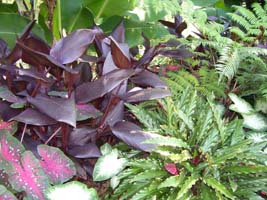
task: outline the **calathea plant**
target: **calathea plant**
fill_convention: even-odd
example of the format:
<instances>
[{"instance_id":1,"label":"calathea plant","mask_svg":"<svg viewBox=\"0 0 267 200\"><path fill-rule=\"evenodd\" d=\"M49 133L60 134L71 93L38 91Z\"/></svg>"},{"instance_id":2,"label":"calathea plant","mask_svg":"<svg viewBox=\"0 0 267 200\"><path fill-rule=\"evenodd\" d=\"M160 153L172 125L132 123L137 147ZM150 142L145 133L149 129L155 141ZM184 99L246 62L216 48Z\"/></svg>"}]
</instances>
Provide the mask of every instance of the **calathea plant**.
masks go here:
<instances>
[{"instance_id":1,"label":"calathea plant","mask_svg":"<svg viewBox=\"0 0 267 200\"><path fill-rule=\"evenodd\" d=\"M1 39L0 47L0 116L5 121L18 121L18 133L24 133L19 136L23 143L35 141L60 147L70 155L77 159L86 158L98 158L101 154L96 143L101 143L114 134L118 138L135 147L145 150L145 146L141 143L146 137L140 133L120 135L113 131L117 122L124 120L124 102L133 103L146 100L165 97L170 95L165 83L156 75L148 70L152 59L157 55L160 45L153 47L146 45L145 53L140 58L134 57L137 53L125 43L124 28L123 23L119 24L108 37L100 28L95 26L90 29L79 29L56 42L51 47L30 32L35 22L31 22L25 29L23 33L19 36L13 49L9 50L6 43ZM79 164L88 168L89 163L79 160ZM123 128L128 128L125 123ZM93 47L88 50L89 45Z\"/></svg>"},{"instance_id":2,"label":"calathea plant","mask_svg":"<svg viewBox=\"0 0 267 200\"><path fill-rule=\"evenodd\" d=\"M137 157L130 158L123 168L126 168L111 179L115 179L118 184L113 185L114 193L107 198L111 199L164 199L168 200L187 199L264 199L260 196L265 193L266 187L267 168L266 165L267 157L265 152L266 146L266 140L257 140L253 132L248 138L243 129L243 121L235 118L232 122L222 118L223 112L222 107L217 105L211 94L203 96L193 87L190 85L182 87L176 81L169 85L173 95L164 99L158 100L157 104L153 103L144 103L136 106L128 105L132 112L144 126L145 132L156 133L160 136L149 139L144 143L149 144L157 145L148 156L143 158ZM160 107L154 105L160 105Z\"/></svg>"}]
</instances>

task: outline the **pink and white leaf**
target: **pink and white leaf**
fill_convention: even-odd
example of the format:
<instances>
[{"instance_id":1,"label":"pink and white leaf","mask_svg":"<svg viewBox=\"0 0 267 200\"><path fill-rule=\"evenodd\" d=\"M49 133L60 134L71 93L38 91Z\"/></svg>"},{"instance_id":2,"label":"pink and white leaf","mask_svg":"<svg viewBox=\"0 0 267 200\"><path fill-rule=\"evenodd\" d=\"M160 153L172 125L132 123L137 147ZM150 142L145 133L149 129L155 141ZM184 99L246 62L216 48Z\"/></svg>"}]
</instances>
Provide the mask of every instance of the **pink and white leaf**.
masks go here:
<instances>
[{"instance_id":1,"label":"pink and white leaf","mask_svg":"<svg viewBox=\"0 0 267 200\"><path fill-rule=\"evenodd\" d=\"M50 180L53 184L58 184L63 183L68 180L72 178L76 173L76 169L74 164L62 151L57 148L48 146L49 145L39 145L37 149L38 149L38 152L42 159L40 162L43 169L46 173Z\"/></svg>"}]
</instances>

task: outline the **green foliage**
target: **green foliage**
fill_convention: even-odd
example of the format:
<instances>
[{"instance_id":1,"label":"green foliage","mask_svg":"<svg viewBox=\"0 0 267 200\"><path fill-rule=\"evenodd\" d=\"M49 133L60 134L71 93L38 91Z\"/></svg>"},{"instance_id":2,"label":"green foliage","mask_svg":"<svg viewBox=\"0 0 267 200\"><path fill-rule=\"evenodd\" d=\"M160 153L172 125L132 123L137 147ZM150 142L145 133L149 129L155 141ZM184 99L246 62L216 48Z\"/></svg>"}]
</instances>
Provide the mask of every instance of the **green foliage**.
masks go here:
<instances>
[{"instance_id":1,"label":"green foliage","mask_svg":"<svg viewBox=\"0 0 267 200\"><path fill-rule=\"evenodd\" d=\"M253 9L252 11L241 6L234 6L234 7L236 11L235 13L230 13L228 14L232 21L236 23L236 24L240 26L234 26L234 27L230 29L231 33L238 37L241 41L250 45L261 43L265 44L265 39L267 35L266 31L265 30L267 27L266 18L267 20L267 7L262 7L259 3L255 3L252 5Z\"/></svg>"},{"instance_id":2,"label":"green foliage","mask_svg":"<svg viewBox=\"0 0 267 200\"><path fill-rule=\"evenodd\" d=\"M191 77L191 83L169 81L169 85L172 92L173 96L158 101L162 108L155 107L155 103L132 106L129 107L141 123L143 123L146 129L163 135L159 138L152 139L146 142L157 144L157 148L146 158L133 158L128 161L127 168L117 175L120 182L109 199L189 199L247 199L260 198L256 192L266 189L266 182L258 180L265 178L267 174L267 168L265 164L267 158L262 149L267 144L266 141L249 139L257 136L253 132L247 139L242 128L242 121L237 119L229 122L222 118L222 114L221 110L214 100L211 93L204 95L195 86L198 82L196 78ZM176 78L177 75L169 74L171 79ZM146 121L151 116L150 122Z\"/></svg>"}]
</instances>

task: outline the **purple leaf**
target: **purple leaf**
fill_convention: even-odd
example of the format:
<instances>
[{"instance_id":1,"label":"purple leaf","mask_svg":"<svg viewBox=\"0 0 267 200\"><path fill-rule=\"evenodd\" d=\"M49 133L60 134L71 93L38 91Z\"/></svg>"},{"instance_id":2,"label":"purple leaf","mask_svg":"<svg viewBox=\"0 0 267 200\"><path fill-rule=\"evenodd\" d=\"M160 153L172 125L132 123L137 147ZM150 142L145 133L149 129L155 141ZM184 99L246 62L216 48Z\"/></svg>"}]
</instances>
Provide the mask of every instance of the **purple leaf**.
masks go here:
<instances>
[{"instance_id":1,"label":"purple leaf","mask_svg":"<svg viewBox=\"0 0 267 200\"><path fill-rule=\"evenodd\" d=\"M115 107L110 111L109 112L104 121L103 124L107 125L112 126L119 121L123 120L124 116L124 103L123 101L119 101L121 102L117 103Z\"/></svg>"},{"instance_id":2,"label":"purple leaf","mask_svg":"<svg viewBox=\"0 0 267 200\"><path fill-rule=\"evenodd\" d=\"M160 48L160 45L156 45L158 46L152 47L145 52L144 54L135 65L136 65L136 68L148 65L158 53L158 49Z\"/></svg>"},{"instance_id":3,"label":"purple leaf","mask_svg":"<svg viewBox=\"0 0 267 200\"><path fill-rule=\"evenodd\" d=\"M83 145L87 143L88 141L93 139L96 135L97 134L96 129L94 129L87 127L82 127L84 128L80 128L72 129L74 130L70 133L69 140L70 144L73 145Z\"/></svg>"},{"instance_id":4,"label":"purple leaf","mask_svg":"<svg viewBox=\"0 0 267 200\"><path fill-rule=\"evenodd\" d=\"M96 118L102 115L102 113L98 110L91 104L78 104L76 105L77 111L76 110L77 114L77 121L80 121L85 120L91 118L95 119Z\"/></svg>"},{"instance_id":5,"label":"purple leaf","mask_svg":"<svg viewBox=\"0 0 267 200\"><path fill-rule=\"evenodd\" d=\"M142 129L138 126L133 123L125 121L120 121L122 122L117 122L111 129L114 135L127 144L135 148L139 149L143 151L149 152L156 147L152 144L143 144L143 142L156 136L151 133L142 131Z\"/></svg>"},{"instance_id":6,"label":"purple leaf","mask_svg":"<svg viewBox=\"0 0 267 200\"><path fill-rule=\"evenodd\" d=\"M115 29L114 29L110 35L119 43L124 43L125 41L125 29L123 21L121 21Z\"/></svg>"},{"instance_id":7,"label":"purple leaf","mask_svg":"<svg viewBox=\"0 0 267 200\"><path fill-rule=\"evenodd\" d=\"M112 37L110 37L111 43L111 52L112 58L117 67L123 69L127 69L131 67L132 65L131 63L129 50L128 46L123 48L122 44L119 45Z\"/></svg>"},{"instance_id":8,"label":"purple leaf","mask_svg":"<svg viewBox=\"0 0 267 200\"><path fill-rule=\"evenodd\" d=\"M127 93L125 98L126 100L126 102L130 103L150 100L154 99L163 98L169 96L171 96L171 94L169 90L161 88L149 88L147 89L141 89L136 91L130 92Z\"/></svg>"},{"instance_id":9,"label":"purple leaf","mask_svg":"<svg viewBox=\"0 0 267 200\"><path fill-rule=\"evenodd\" d=\"M40 80L46 83L53 82L53 80L48 78L41 73L37 71L33 68L27 69L18 68L16 69L15 70L17 74L17 75L30 77L35 79Z\"/></svg>"},{"instance_id":10,"label":"purple leaf","mask_svg":"<svg viewBox=\"0 0 267 200\"><path fill-rule=\"evenodd\" d=\"M107 55L106 59L105 59L103 67L103 71L102 74L104 75L114 70L120 69L115 65L115 64L112 58L111 52L110 51Z\"/></svg>"},{"instance_id":11,"label":"purple leaf","mask_svg":"<svg viewBox=\"0 0 267 200\"><path fill-rule=\"evenodd\" d=\"M14 103L24 103L27 102L23 99L18 97L11 92L7 87L1 86L0 87L0 98L1 98L9 102Z\"/></svg>"},{"instance_id":12,"label":"purple leaf","mask_svg":"<svg viewBox=\"0 0 267 200\"><path fill-rule=\"evenodd\" d=\"M10 120L11 118L19 114L22 111L19 109L15 109L10 107L10 105L6 102L4 102L0 100L0 115L3 120L6 121Z\"/></svg>"},{"instance_id":13,"label":"purple leaf","mask_svg":"<svg viewBox=\"0 0 267 200\"><path fill-rule=\"evenodd\" d=\"M32 152L29 151L25 151L22 155L21 160L21 164L14 163L13 166L13 170L9 172L8 173L9 177L9 181L13 188L17 191L25 191L27 195L30 199L37 200L45 200L43 193L43 192L49 185L49 181L42 168L38 159L36 159Z\"/></svg>"},{"instance_id":14,"label":"purple leaf","mask_svg":"<svg viewBox=\"0 0 267 200\"><path fill-rule=\"evenodd\" d=\"M0 39L0 60L5 57L9 54L9 50L7 44L4 40Z\"/></svg>"},{"instance_id":15,"label":"purple leaf","mask_svg":"<svg viewBox=\"0 0 267 200\"><path fill-rule=\"evenodd\" d=\"M158 88L166 88L167 86L164 81L161 80L158 75L147 70L142 70L141 72L132 77L131 77L130 81L138 85L148 87L148 86Z\"/></svg>"},{"instance_id":16,"label":"purple leaf","mask_svg":"<svg viewBox=\"0 0 267 200\"><path fill-rule=\"evenodd\" d=\"M188 57L192 57L193 55L192 53L183 47L180 48L175 50L160 50L159 53L164 56L178 59L183 59Z\"/></svg>"},{"instance_id":17,"label":"purple leaf","mask_svg":"<svg viewBox=\"0 0 267 200\"><path fill-rule=\"evenodd\" d=\"M69 67L65 66L57 61L56 59L51 56L43 53L41 52L36 51L26 46L22 43L21 42L17 42L18 46L24 50L22 51L24 51L35 60L34 62L38 63L43 66L49 66L58 67L71 73L78 73L77 71L72 69Z\"/></svg>"},{"instance_id":18,"label":"purple leaf","mask_svg":"<svg viewBox=\"0 0 267 200\"><path fill-rule=\"evenodd\" d=\"M26 110L22 112L18 115L10 119L10 120L14 120L19 122L23 122L23 123L37 126L52 125L57 123L57 121L42 113L38 111L31 108L27 108Z\"/></svg>"},{"instance_id":19,"label":"purple leaf","mask_svg":"<svg viewBox=\"0 0 267 200\"><path fill-rule=\"evenodd\" d=\"M97 158L101 156L101 153L98 148L94 143L90 143L83 145L71 146L68 151L68 153L76 158Z\"/></svg>"},{"instance_id":20,"label":"purple leaf","mask_svg":"<svg viewBox=\"0 0 267 200\"><path fill-rule=\"evenodd\" d=\"M43 113L56 120L62 122L69 124L75 127L76 125L76 109L75 102L73 97L68 99L61 98L55 97L51 97L42 95L38 95L34 98L29 96L27 98L30 103Z\"/></svg>"},{"instance_id":21,"label":"purple leaf","mask_svg":"<svg viewBox=\"0 0 267 200\"><path fill-rule=\"evenodd\" d=\"M118 86L122 82L127 79L134 74L134 70L132 69L122 69L118 70L115 70L103 76L97 80L93 82L85 83L81 85L76 88L76 97L77 103L86 103L103 96Z\"/></svg>"},{"instance_id":22,"label":"purple leaf","mask_svg":"<svg viewBox=\"0 0 267 200\"><path fill-rule=\"evenodd\" d=\"M5 186L1 185L0 186L0 199L3 200L17 200L17 198L8 190L7 190Z\"/></svg>"},{"instance_id":23,"label":"purple leaf","mask_svg":"<svg viewBox=\"0 0 267 200\"><path fill-rule=\"evenodd\" d=\"M25 39L22 43L29 48L35 51L40 52L45 54L49 54L50 50L50 48L45 42L38 38L32 35L31 35ZM36 59L35 59L25 51L22 51L22 57L21 57L23 61L30 64L35 66L39 64L38 61L36 63Z\"/></svg>"},{"instance_id":24,"label":"purple leaf","mask_svg":"<svg viewBox=\"0 0 267 200\"><path fill-rule=\"evenodd\" d=\"M37 148L38 152L41 157L41 165L43 169L46 173L50 180L53 184L59 184L64 182L70 179L76 174L76 170L73 162L61 151L57 148L48 146L49 145L39 145Z\"/></svg>"},{"instance_id":25,"label":"purple leaf","mask_svg":"<svg viewBox=\"0 0 267 200\"><path fill-rule=\"evenodd\" d=\"M88 47L88 45L92 43L95 37L96 32L94 30L88 29L79 29L64 38L63 38L56 43L52 48L50 52L50 55L56 59L59 63L64 64L71 63L76 60L82 55L83 55L86 50Z\"/></svg>"}]
</instances>

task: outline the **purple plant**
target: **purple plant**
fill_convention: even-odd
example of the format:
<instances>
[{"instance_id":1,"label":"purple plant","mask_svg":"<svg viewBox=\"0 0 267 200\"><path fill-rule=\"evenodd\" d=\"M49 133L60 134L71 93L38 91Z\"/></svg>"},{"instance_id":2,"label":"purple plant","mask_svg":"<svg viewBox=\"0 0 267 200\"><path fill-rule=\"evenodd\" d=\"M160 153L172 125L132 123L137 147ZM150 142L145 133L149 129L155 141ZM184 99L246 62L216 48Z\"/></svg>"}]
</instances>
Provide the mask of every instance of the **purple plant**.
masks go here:
<instances>
[{"instance_id":1,"label":"purple plant","mask_svg":"<svg viewBox=\"0 0 267 200\"><path fill-rule=\"evenodd\" d=\"M5 42L1 40L0 45L0 84L0 117L5 121L15 121L19 123L17 133L21 135L21 140L32 151L36 151L36 142L48 144L61 148L83 166L86 164L77 158L96 158L101 156L98 145L104 143L112 137L112 141L119 139L136 148L142 150L147 149L146 145L141 142L150 136L144 136L140 131L133 134L126 130L132 129L132 123L122 123L128 119L124 103L137 103L143 101L165 97L171 95L165 83L155 74L149 70L150 63L162 47L161 45L151 47L146 37L145 52L140 59L133 57L136 53L125 44L124 26L121 22L108 37L97 25L91 29L80 29L54 43L51 47L30 32L35 22L31 22L25 29L23 33L19 36L13 49L9 51ZM38 150L44 160L40 163L48 168L53 167L47 164L48 156L41 153L40 147ZM18 63L20 58L27 67Z\"/></svg>"}]
</instances>

